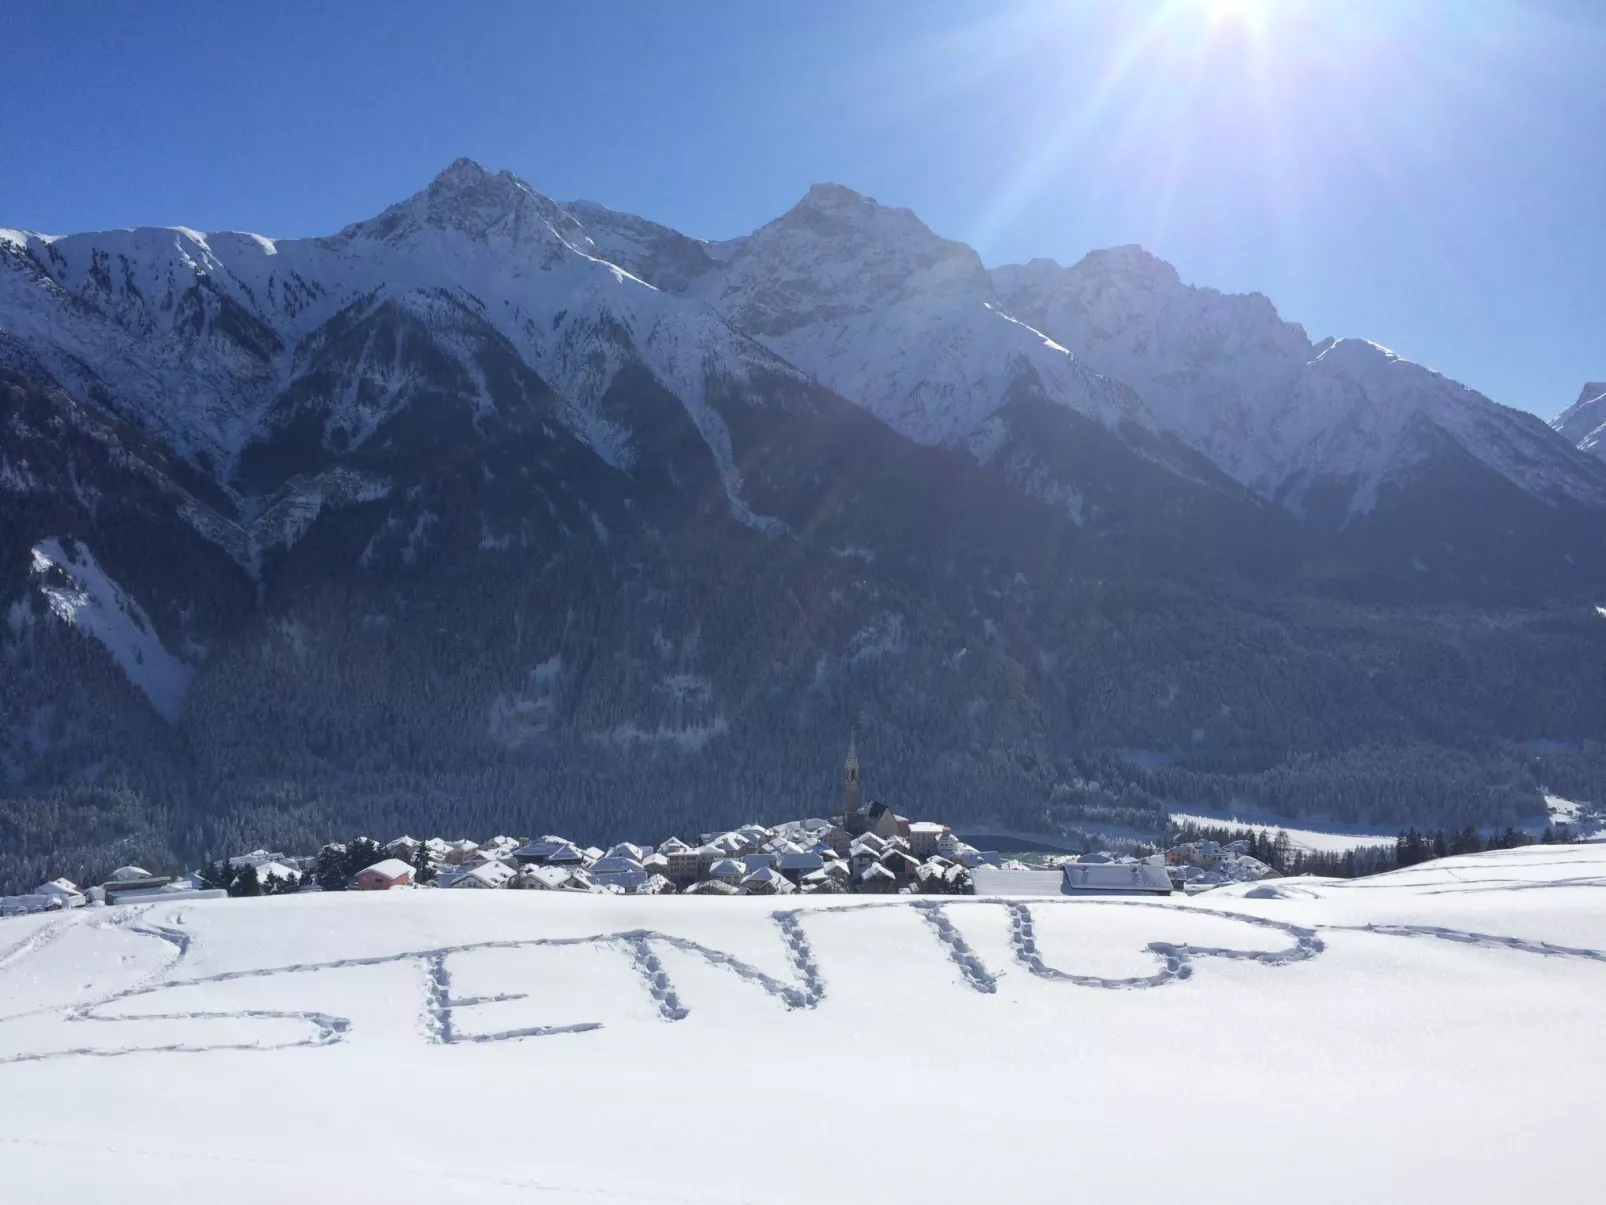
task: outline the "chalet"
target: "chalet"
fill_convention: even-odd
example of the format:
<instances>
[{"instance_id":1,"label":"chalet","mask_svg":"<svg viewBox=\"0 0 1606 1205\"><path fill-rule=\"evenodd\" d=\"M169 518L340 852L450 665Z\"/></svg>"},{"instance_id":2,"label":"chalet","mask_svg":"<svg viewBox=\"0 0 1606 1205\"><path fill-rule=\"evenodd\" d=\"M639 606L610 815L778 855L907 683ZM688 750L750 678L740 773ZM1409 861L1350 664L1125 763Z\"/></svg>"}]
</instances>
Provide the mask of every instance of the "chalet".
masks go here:
<instances>
[{"instance_id":1,"label":"chalet","mask_svg":"<svg viewBox=\"0 0 1606 1205\"><path fill-rule=\"evenodd\" d=\"M635 894L642 895L666 895L675 894L677 890L676 886L666 877L660 873L650 873L645 882L635 889Z\"/></svg>"},{"instance_id":2,"label":"chalet","mask_svg":"<svg viewBox=\"0 0 1606 1205\"><path fill-rule=\"evenodd\" d=\"M545 858L545 864L565 867L573 869L581 868L588 862L585 853L570 842L563 842Z\"/></svg>"},{"instance_id":3,"label":"chalet","mask_svg":"<svg viewBox=\"0 0 1606 1205\"><path fill-rule=\"evenodd\" d=\"M937 839L937 852L943 857L951 861L956 860L959 853L967 845L950 831L945 828L943 833Z\"/></svg>"},{"instance_id":4,"label":"chalet","mask_svg":"<svg viewBox=\"0 0 1606 1205\"><path fill-rule=\"evenodd\" d=\"M454 888L479 889L497 889L505 887L516 877L517 872L501 862L493 860L468 869L463 873L454 877L449 885Z\"/></svg>"},{"instance_id":5,"label":"chalet","mask_svg":"<svg viewBox=\"0 0 1606 1205\"><path fill-rule=\"evenodd\" d=\"M901 849L891 847L878 860L880 864L893 874L900 883L906 882L913 878L921 865L920 861Z\"/></svg>"},{"instance_id":6,"label":"chalet","mask_svg":"<svg viewBox=\"0 0 1606 1205\"><path fill-rule=\"evenodd\" d=\"M568 841L555 837L544 837L524 844L511 852L515 860L522 865L545 865L553 854L569 845Z\"/></svg>"},{"instance_id":7,"label":"chalet","mask_svg":"<svg viewBox=\"0 0 1606 1205\"><path fill-rule=\"evenodd\" d=\"M451 865L461 865L470 861L478 851L479 847L476 843L466 840L447 842L447 850L444 860Z\"/></svg>"},{"instance_id":8,"label":"chalet","mask_svg":"<svg viewBox=\"0 0 1606 1205\"><path fill-rule=\"evenodd\" d=\"M559 866L526 864L518 871L508 886L520 889L557 890L567 886L571 877L571 872L567 869Z\"/></svg>"},{"instance_id":9,"label":"chalet","mask_svg":"<svg viewBox=\"0 0 1606 1205\"><path fill-rule=\"evenodd\" d=\"M751 895L764 895L791 894L796 890L795 886L778 871L768 865L754 870L741 879L740 886Z\"/></svg>"},{"instance_id":10,"label":"chalet","mask_svg":"<svg viewBox=\"0 0 1606 1205\"><path fill-rule=\"evenodd\" d=\"M731 858L724 858L713 863L710 868L709 874L712 879L725 882L734 887L738 885L748 872L743 863Z\"/></svg>"},{"instance_id":11,"label":"chalet","mask_svg":"<svg viewBox=\"0 0 1606 1205\"><path fill-rule=\"evenodd\" d=\"M853 836L848 829L840 825L834 825L826 833L824 838L829 847L840 855L846 856L852 844Z\"/></svg>"},{"instance_id":12,"label":"chalet","mask_svg":"<svg viewBox=\"0 0 1606 1205\"><path fill-rule=\"evenodd\" d=\"M668 878L669 860L665 854L653 852L645 855L640 861L642 867L650 877L655 874Z\"/></svg>"},{"instance_id":13,"label":"chalet","mask_svg":"<svg viewBox=\"0 0 1606 1205\"><path fill-rule=\"evenodd\" d=\"M641 862L626 856L611 854L594 861L587 869L592 879L599 884L618 887L627 891L634 891L646 882L648 875Z\"/></svg>"},{"instance_id":14,"label":"chalet","mask_svg":"<svg viewBox=\"0 0 1606 1205\"><path fill-rule=\"evenodd\" d=\"M876 862L871 862L859 876L859 888L863 893L892 893L896 891L896 880L892 872Z\"/></svg>"},{"instance_id":15,"label":"chalet","mask_svg":"<svg viewBox=\"0 0 1606 1205\"><path fill-rule=\"evenodd\" d=\"M404 835L393 840L382 847L382 851L388 856L412 863L416 861L421 842L409 836Z\"/></svg>"},{"instance_id":16,"label":"chalet","mask_svg":"<svg viewBox=\"0 0 1606 1205\"><path fill-rule=\"evenodd\" d=\"M805 876L816 873L823 874L824 858L817 852L790 852L781 856L775 864L777 869L789 880L795 884L800 884Z\"/></svg>"},{"instance_id":17,"label":"chalet","mask_svg":"<svg viewBox=\"0 0 1606 1205\"><path fill-rule=\"evenodd\" d=\"M777 859L775 854L767 851L744 854L740 859L747 871L751 872L761 868L773 867Z\"/></svg>"},{"instance_id":18,"label":"chalet","mask_svg":"<svg viewBox=\"0 0 1606 1205\"><path fill-rule=\"evenodd\" d=\"M356 876L357 890L386 890L393 887L412 885L414 868L409 864L395 858L389 858L381 861L359 871Z\"/></svg>"},{"instance_id":19,"label":"chalet","mask_svg":"<svg viewBox=\"0 0 1606 1205\"><path fill-rule=\"evenodd\" d=\"M693 847L676 837L672 836L657 846L657 852L667 857L672 854L692 851Z\"/></svg>"},{"instance_id":20,"label":"chalet","mask_svg":"<svg viewBox=\"0 0 1606 1205\"><path fill-rule=\"evenodd\" d=\"M65 878L60 878L43 883L35 888L33 895L50 898L60 901L57 906L65 908L84 906L86 899L73 882Z\"/></svg>"}]
</instances>

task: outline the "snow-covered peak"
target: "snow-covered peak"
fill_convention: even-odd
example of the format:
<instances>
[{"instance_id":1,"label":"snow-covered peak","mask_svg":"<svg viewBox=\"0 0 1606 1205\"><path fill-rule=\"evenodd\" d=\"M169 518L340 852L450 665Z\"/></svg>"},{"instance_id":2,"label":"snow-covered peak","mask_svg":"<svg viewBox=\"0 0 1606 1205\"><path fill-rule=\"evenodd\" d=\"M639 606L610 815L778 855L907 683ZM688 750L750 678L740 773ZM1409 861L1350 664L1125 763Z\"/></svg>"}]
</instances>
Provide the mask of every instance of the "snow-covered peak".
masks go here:
<instances>
[{"instance_id":1,"label":"snow-covered peak","mask_svg":"<svg viewBox=\"0 0 1606 1205\"><path fill-rule=\"evenodd\" d=\"M1551 425L1568 440L1584 451L1606 459L1606 380L1585 383L1577 401L1554 420Z\"/></svg>"},{"instance_id":2,"label":"snow-covered peak","mask_svg":"<svg viewBox=\"0 0 1606 1205\"><path fill-rule=\"evenodd\" d=\"M909 209L890 208L841 185L816 184L795 207L751 235L718 248L717 266L694 281L689 290L790 362L916 441L958 444L970 438L1022 382L1106 424L1125 416L1151 426L1152 420L1129 391L1096 377L1041 333L1007 316L975 250L934 233Z\"/></svg>"},{"instance_id":3,"label":"snow-covered peak","mask_svg":"<svg viewBox=\"0 0 1606 1205\"><path fill-rule=\"evenodd\" d=\"M992 269L991 276L1006 310L1070 349L1094 369L1129 384L1161 418L1225 466L1248 435L1255 413L1265 408L1265 397L1292 381L1313 351L1302 327L1282 320L1268 299L1259 294L1235 295L1184 284L1174 267L1138 246L1127 245L1094 251L1068 268L1046 259Z\"/></svg>"},{"instance_id":4,"label":"snow-covered peak","mask_svg":"<svg viewBox=\"0 0 1606 1205\"><path fill-rule=\"evenodd\" d=\"M404 201L389 207L377 217L346 227L336 238L343 241L379 240L394 244L416 237L423 229L454 230L480 241L511 243L548 243L559 241L572 245L585 239L580 224L559 205L507 170L492 174L471 159L459 158L433 179L426 188Z\"/></svg>"}]
</instances>

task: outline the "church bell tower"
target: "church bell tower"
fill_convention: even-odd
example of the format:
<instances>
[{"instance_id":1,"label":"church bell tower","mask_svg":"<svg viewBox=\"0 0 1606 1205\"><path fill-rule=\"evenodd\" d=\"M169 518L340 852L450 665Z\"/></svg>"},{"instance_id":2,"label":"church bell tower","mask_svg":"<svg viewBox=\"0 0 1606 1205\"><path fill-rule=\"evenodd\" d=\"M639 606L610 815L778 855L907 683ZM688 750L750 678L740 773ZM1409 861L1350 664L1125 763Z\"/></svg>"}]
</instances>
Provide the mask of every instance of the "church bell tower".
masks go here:
<instances>
[{"instance_id":1,"label":"church bell tower","mask_svg":"<svg viewBox=\"0 0 1606 1205\"><path fill-rule=\"evenodd\" d=\"M850 735L850 743L844 766L844 818L855 816L859 813L860 797L859 763L856 751L856 731Z\"/></svg>"}]
</instances>

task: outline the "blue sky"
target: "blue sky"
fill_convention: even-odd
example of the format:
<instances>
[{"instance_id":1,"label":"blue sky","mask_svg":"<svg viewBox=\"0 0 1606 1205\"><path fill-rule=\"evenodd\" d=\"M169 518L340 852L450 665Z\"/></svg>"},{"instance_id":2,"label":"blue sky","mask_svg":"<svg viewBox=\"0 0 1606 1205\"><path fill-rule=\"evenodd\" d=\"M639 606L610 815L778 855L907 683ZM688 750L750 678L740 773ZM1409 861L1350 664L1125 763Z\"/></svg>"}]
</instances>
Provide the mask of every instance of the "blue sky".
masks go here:
<instances>
[{"instance_id":1,"label":"blue sky","mask_svg":"<svg viewBox=\"0 0 1606 1205\"><path fill-rule=\"evenodd\" d=\"M1366 336L1511 404L1553 416L1606 367L1606 5L1592 0L872 0L507 3L189 4L25 0L8 8L0 86L0 224L56 232L141 224L248 229L275 236L326 233L413 192L458 154L514 171L557 199L592 198L709 238L740 234L783 212L815 181L834 180L915 211L936 231L974 244L990 265L1046 255L1070 263L1091 248L1136 241L1172 262L1189 282L1265 293L1313 335Z\"/></svg>"}]
</instances>

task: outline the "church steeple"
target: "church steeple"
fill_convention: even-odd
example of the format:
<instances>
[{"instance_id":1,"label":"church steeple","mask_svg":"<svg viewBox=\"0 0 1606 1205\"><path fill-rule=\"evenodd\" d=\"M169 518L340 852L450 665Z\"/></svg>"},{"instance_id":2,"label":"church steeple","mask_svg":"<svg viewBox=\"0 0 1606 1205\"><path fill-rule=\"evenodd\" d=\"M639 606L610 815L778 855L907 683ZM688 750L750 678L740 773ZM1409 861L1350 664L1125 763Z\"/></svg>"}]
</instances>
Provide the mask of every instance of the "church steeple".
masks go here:
<instances>
[{"instance_id":1,"label":"church steeple","mask_svg":"<svg viewBox=\"0 0 1606 1205\"><path fill-rule=\"evenodd\" d=\"M859 763L856 750L856 730L850 733L850 743L844 766L844 817L858 814L860 800Z\"/></svg>"}]
</instances>

